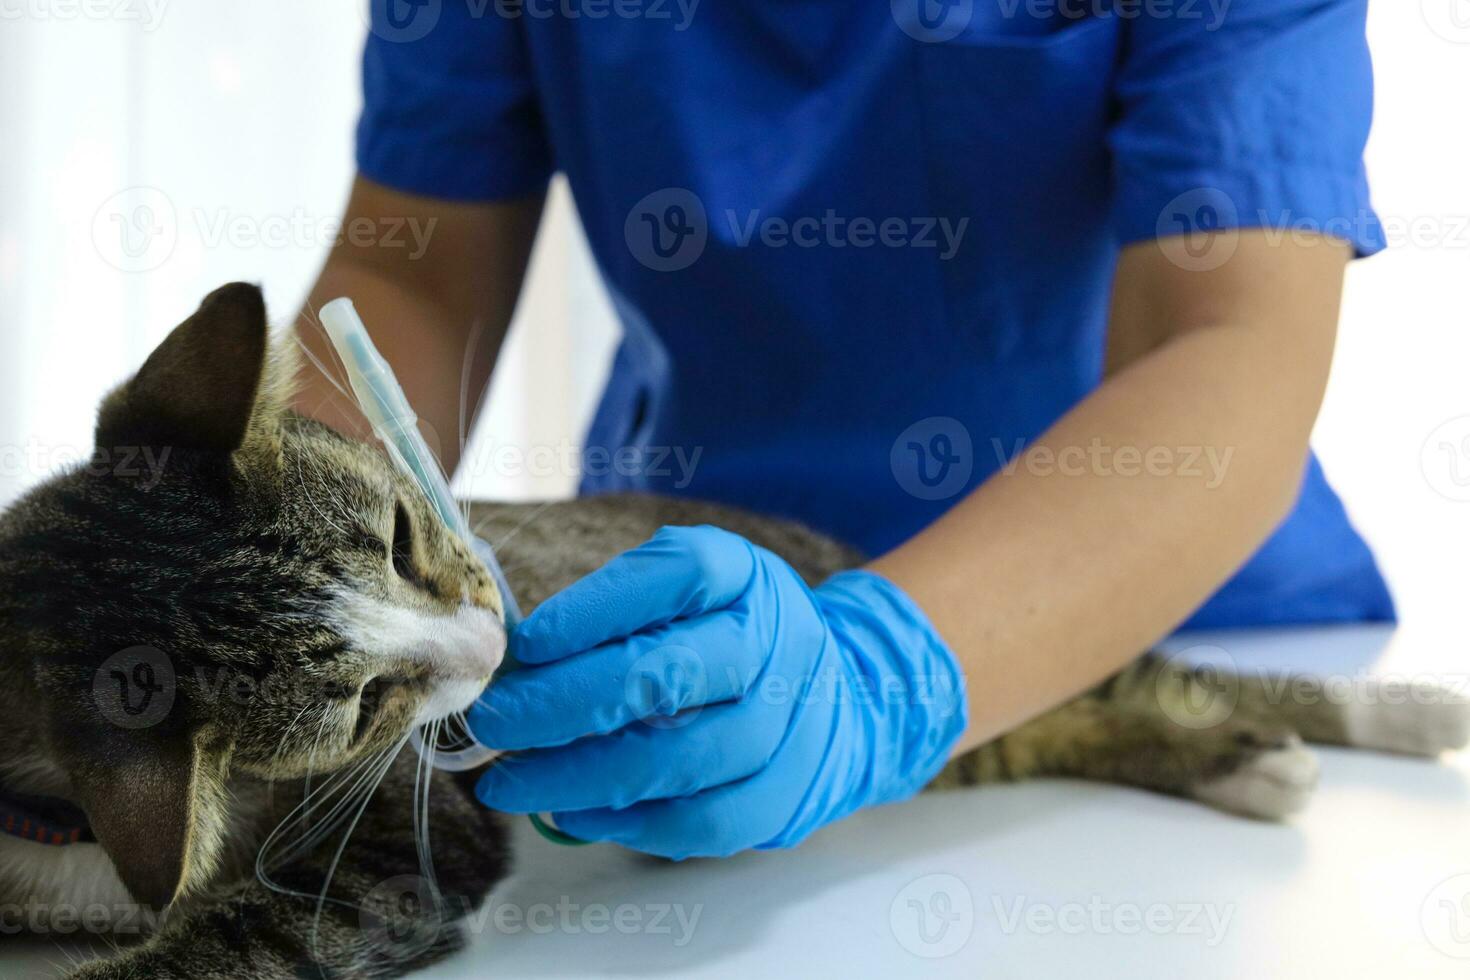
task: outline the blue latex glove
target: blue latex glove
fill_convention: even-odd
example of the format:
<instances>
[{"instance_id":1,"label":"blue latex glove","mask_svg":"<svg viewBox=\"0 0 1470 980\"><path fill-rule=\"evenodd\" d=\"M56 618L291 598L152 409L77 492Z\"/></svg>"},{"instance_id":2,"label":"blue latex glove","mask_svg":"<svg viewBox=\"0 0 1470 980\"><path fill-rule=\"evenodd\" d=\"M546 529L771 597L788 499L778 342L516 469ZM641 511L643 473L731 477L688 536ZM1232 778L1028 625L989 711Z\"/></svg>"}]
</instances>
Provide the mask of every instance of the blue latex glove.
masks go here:
<instances>
[{"instance_id":1,"label":"blue latex glove","mask_svg":"<svg viewBox=\"0 0 1470 980\"><path fill-rule=\"evenodd\" d=\"M867 571L842 572L813 592L784 560L734 534L711 527L665 527L649 541L544 602L515 632L512 652L523 668L496 681L468 716L471 730L486 745L516 752L485 772L477 788L485 805L508 812L551 812L561 830L585 840L608 840L665 857L724 856L746 849L792 846L821 826L865 806L909 797L939 772L967 721L961 668L917 606L893 584Z\"/></svg>"}]
</instances>

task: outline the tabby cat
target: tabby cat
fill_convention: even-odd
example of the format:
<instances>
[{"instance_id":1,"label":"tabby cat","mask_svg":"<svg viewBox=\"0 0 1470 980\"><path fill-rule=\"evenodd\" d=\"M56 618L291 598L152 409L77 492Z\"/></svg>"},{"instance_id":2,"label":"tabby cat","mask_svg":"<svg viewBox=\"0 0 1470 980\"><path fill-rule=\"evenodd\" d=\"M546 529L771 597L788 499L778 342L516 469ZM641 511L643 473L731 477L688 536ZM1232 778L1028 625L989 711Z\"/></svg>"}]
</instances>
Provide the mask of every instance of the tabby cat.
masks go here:
<instances>
[{"instance_id":1,"label":"tabby cat","mask_svg":"<svg viewBox=\"0 0 1470 980\"><path fill-rule=\"evenodd\" d=\"M507 837L499 818L473 801L473 776L431 772L404 746L409 730L466 708L487 682L505 647L500 598L487 572L384 456L288 409L295 346L270 340L260 291L236 283L213 292L100 407L94 460L40 486L0 517L0 827L0 910L23 910L26 927L42 933L110 932L122 940L109 957L76 964L75 977L280 978L402 975L452 951L462 941L451 920L471 910L508 870ZM934 785L951 786L1052 775L1115 781L1273 820L1305 803L1317 770L1302 740L1430 754L1467 740L1467 706L1448 697L1345 708L1325 700L1274 697L1262 678L1231 679L1233 711L1209 724L1183 724L1210 679L1160 657L1145 657L1096 689L951 763ZM623 496L541 505L476 505L471 524L499 549L517 597L528 608L666 524L717 523L779 553L813 583L861 559L842 545L794 525L693 502ZM167 464L145 477L118 462L146 450Z\"/></svg>"}]
</instances>

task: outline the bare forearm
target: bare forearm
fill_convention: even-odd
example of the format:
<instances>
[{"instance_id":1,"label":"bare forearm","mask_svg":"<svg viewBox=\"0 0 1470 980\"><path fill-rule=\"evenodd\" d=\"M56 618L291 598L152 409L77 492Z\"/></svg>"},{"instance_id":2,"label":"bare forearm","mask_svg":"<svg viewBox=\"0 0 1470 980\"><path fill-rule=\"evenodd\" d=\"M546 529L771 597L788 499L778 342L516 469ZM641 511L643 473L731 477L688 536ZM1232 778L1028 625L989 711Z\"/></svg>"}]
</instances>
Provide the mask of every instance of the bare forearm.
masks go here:
<instances>
[{"instance_id":1,"label":"bare forearm","mask_svg":"<svg viewBox=\"0 0 1470 980\"><path fill-rule=\"evenodd\" d=\"M1108 676L1176 626L1243 563L1287 513L1299 487L1308 438L1325 382L1332 330L1293 331L1274 318L1291 314L1290 303L1257 322L1217 323L1182 332L1141 355L1055 424L1022 455L923 533L873 564L874 570L896 582L920 604L962 661L967 677L971 723L956 752L981 744ZM1335 297L1328 288L1326 316L1336 319Z\"/></svg>"},{"instance_id":2,"label":"bare forearm","mask_svg":"<svg viewBox=\"0 0 1470 980\"><path fill-rule=\"evenodd\" d=\"M347 208L346 223L358 216L414 218L426 232L424 254L412 257L402 252L343 243L329 258L298 321L298 334L321 364L332 366L332 355L323 332L316 325L315 310L337 296L350 296L361 311L377 346L388 360L421 420L421 428L446 469L451 472L458 461L462 436L485 388L514 309L541 206L540 200L466 206L404 196L360 181ZM364 436L363 424L354 406L319 371L307 371L297 408L349 432Z\"/></svg>"}]
</instances>

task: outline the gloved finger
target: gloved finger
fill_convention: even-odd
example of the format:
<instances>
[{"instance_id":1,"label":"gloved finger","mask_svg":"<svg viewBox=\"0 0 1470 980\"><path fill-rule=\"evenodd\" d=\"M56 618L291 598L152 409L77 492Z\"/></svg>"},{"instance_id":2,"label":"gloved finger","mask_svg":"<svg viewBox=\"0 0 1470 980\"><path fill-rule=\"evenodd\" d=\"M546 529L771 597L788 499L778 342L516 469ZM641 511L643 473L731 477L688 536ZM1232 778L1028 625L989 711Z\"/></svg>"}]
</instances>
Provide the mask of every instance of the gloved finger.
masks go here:
<instances>
[{"instance_id":1,"label":"gloved finger","mask_svg":"<svg viewBox=\"0 0 1470 980\"><path fill-rule=\"evenodd\" d=\"M744 592L758 564L751 544L739 536L710 526L661 528L648 542L620 556L543 602L515 631L512 653L519 662L540 665L677 620L707 613L730 604Z\"/></svg>"},{"instance_id":2,"label":"gloved finger","mask_svg":"<svg viewBox=\"0 0 1470 980\"><path fill-rule=\"evenodd\" d=\"M709 789L682 798L651 800L622 809L606 808L553 811L553 820L559 829L582 840L614 842L632 849L676 860L692 857L726 857L753 847L781 831L779 815L769 807L763 793L751 788L751 783L762 779L764 772L743 781Z\"/></svg>"},{"instance_id":3,"label":"gloved finger","mask_svg":"<svg viewBox=\"0 0 1470 980\"><path fill-rule=\"evenodd\" d=\"M469 710L467 720L473 735L485 745L506 750L555 747L586 736L613 732L639 719L669 717L684 709L742 697L761 672L772 640L771 611L729 609L604 646L579 656L513 672L493 683Z\"/></svg>"},{"instance_id":4,"label":"gloved finger","mask_svg":"<svg viewBox=\"0 0 1470 980\"><path fill-rule=\"evenodd\" d=\"M764 768L781 742L790 705L786 699L754 699L748 702L720 704L684 712L655 726L635 724L609 735L581 740L566 746L505 757L481 776L475 792L482 803L494 809L514 813L597 808L622 808L641 801L681 796L742 779Z\"/></svg>"},{"instance_id":5,"label":"gloved finger","mask_svg":"<svg viewBox=\"0 0 1470 980\"><path fill-rule=\"evenodd\" d=\"M829 798L811 799L815 777L832 736L827 724L804 724L797 718L771 761L752 776L682 797L650 800L621 809L606 807L552 811L555 823L566 833L585 840L612 841L640 851L674 859L727 856L754 847L793 845L818 824L809 814L834 814L841 802Z\"/></svg>"}]
</instances>

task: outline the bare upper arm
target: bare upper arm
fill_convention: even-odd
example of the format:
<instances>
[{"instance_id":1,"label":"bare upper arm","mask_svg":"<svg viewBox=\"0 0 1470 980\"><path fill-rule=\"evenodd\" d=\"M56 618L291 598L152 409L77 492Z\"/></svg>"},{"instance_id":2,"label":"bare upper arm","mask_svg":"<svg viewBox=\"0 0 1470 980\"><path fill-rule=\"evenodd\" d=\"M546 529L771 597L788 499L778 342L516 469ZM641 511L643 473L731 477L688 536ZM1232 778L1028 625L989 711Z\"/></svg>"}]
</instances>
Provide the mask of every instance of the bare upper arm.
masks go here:
<instances>
[{"instance_id":1,"label":"bare upper arm","mask_svg":"<svg viewBox=\"0 0 1470 980\"><path fill-rule=\"evenodd\" d=\"M1117 264L1109 320L1106 371L1110 376L1175 337L1202 328L1223 327L1239 331L1260 346L1263 358L1292 361L1306 384L1325 382L1337 326L1345 265L1351 256L1351 246L1338 239L1302 233L1246 229L1215 234L1210 243L1181 236L1136 243L1124 249Z\"/></svg>"}]
</instances>

